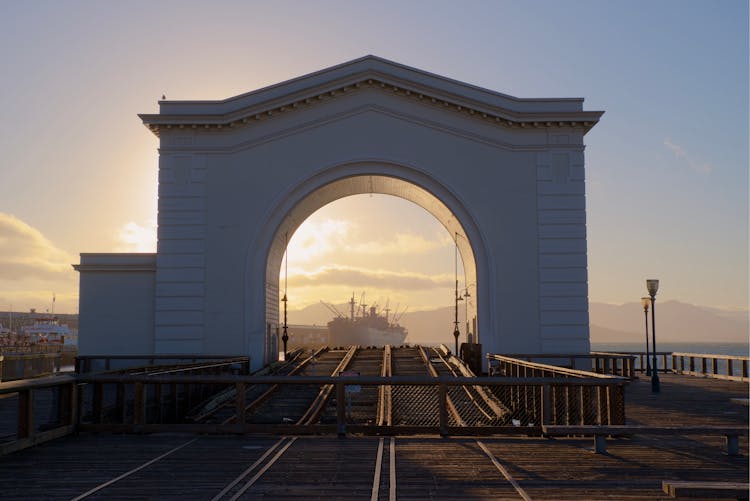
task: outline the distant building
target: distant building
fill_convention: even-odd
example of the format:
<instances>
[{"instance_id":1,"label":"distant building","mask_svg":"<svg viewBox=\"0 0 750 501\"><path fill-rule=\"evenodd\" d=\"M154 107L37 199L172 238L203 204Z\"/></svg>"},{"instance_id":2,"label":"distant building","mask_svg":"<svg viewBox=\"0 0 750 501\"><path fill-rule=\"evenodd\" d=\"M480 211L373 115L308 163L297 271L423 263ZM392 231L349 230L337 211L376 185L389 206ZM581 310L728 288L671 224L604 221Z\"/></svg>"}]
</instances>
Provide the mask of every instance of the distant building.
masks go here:
<instances>
[{"instance_id":1,"label":"distant building","mask_svg":"<svg viewBox=\"0 0 750 501\"><path fill-rule=\"evenodd\" d=\"M148 129L160 138L158 238L157 254L82 254L80 265L80 353L248 354L255 368L278 357L279 273L286 240L311 213L325 204L348 195L373 192L390 194L413 201L433 214L456 239L477 304L468 316L476 319L479 341L488 352L584 352L589 350L583 137L597 122L603 112L583 111L583 98L521 99L483 89L371 56L221 101L161 101L159 114L140 116Z\"/></svg>"}]
</instances>

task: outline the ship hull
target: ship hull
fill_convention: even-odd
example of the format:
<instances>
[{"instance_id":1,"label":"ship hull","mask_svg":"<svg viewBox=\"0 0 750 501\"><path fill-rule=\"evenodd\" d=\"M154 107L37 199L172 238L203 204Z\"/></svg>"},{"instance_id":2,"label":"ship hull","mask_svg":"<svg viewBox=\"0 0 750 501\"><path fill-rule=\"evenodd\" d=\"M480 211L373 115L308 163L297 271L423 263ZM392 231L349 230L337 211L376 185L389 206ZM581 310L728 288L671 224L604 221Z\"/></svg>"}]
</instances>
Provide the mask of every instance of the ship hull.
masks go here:
<instances>
[{"instance_id":1,"label":"ship hull","mask_svg":"<svg viewBox=\"0 0 750 501\"><path fill-rule=\"evenodd\" d=\"M336 346L354 345L367 346L382 346L386 345L401 346L405 341L407 334L406 330L401 328L396 328L383 330L367 326L355 325L336 325L329 324L329 346Z\"/></svg>"}]
</instances>

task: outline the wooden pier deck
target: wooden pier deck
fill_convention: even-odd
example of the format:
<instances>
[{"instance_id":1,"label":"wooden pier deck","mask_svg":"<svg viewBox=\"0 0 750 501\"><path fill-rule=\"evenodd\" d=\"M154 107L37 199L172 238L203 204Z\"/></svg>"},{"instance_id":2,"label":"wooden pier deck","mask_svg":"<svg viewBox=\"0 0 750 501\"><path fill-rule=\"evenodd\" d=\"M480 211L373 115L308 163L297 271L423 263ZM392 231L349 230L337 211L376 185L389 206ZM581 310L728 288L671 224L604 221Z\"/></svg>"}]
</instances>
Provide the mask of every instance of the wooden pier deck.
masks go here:
<instances>
[{"instance_id":1,"label":"wooden pier deck","mask_svg":"<svg viewBox=\"0 0 750 501\"><path fill-rule=\"evenodd\" d=\"M724 436L637 435L608 439L607 454L593 454L591 438L499 437L482 438L421 436L399 437L300 437L163 434L147 435L85 434L69 436L0 458L1 499L74 499L83 495L91 499L377 499L381 500L404 499L654 499L666 497L661 488L664 480L748 482L748 436L740 437L740 456L727 456ZM626 388L627 424L653 426L748 426L748 407L732 402L731 398L748 397L748 383L665 374L661 376L662 393L653 395L647 378L635 381Z\"/></svg>"}]
</instances>

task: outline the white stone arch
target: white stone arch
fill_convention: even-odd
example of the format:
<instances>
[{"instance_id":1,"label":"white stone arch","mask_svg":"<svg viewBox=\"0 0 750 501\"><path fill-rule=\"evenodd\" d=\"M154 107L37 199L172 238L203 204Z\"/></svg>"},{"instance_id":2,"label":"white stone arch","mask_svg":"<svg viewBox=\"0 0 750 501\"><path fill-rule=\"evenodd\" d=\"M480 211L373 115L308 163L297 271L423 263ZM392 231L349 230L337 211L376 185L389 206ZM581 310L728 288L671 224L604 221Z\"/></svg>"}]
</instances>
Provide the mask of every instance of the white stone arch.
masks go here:
<instances>
[{"instance_id":1,"label":"white stone arch","mask_svg":"<svg viewBox=\"0 0 750 501\"><path fill-rule=\"evenodd\" d=\"M147 256L116 254L81 255L80 354L117 353L126 338L132 349L163 354L249 354L256 369L271 357L265 345L267 320L277 314L278 302L267 300L266 277L281 259L278 235L296 227L326 197L323 187L338 180L371 175L405 182L390 189L417 198L415 186L433 195L452 213L471 243L476 262L479 331L484 351L503 353L576 353L589 351L584 135L598 122L603 112L583 110L583 98L516 98L372 56L365 57L224 100L159 101L159 113L139 115L148 129L159 137L159 200L157 253ZM122 291L140 299L123 305ZM305 199L310 206L296 213L292 210Z\"/></svg>"},{"instance_id":2,"label":"white stone arch","mask_svg":"<svg viewBox=\"0 0 750 501\"><path fill-rule=\"evenodd\" d=\"M285 191L260 227L255 243L248 249L245 276L245 345L249 353L272 355L273 340L268 339L268 326L278 324L279 276L286 241L309 216L328 203L347 196L372 192L393 195L411 201L431 213L451 235L458 233L457 243L466 274L466 284L476 284L472 292L475 296L475 310L473 314L477 316L479 341L494 345L493 328L494 323L492 303L494 294L492 281L482 278L492 276L491 263L487 255L485 238L466 204L444 183L434 177L426 169L382 159L359 159L332 166L324 167ZM259 284L257 278L264 277L264 284ZM257 326L266 326L263 332ZM271 337L277 335L272 328ZM463 331L461 341L466 341Z\"/></svg>"}]
</instances>

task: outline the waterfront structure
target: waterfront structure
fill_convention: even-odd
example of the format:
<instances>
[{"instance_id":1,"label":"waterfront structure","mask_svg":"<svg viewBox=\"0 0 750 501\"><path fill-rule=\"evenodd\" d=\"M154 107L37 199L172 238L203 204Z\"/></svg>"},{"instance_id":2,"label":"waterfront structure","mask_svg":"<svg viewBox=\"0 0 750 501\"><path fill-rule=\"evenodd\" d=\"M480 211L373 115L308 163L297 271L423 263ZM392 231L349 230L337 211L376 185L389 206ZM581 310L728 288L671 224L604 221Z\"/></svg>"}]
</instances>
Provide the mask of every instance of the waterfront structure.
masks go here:
<instances>
[{"instance_id":1,"label":"waterfront structure","mask_svg":"<svg viewBox=\"0 0 750 501\"><path fill-rule=\"evenodd\" d=\"M156 254L81 254L79 344L80 353L249 354L254 368L276 359L279 351L279 272L286 243L297 227L318 208L341 197L363 193L384 193L408 199L432 213L455 238L475 302L467 315L477 322L477 339L486 351L500 353L585 353L589 351L583 138L603 113L583 110L583 98L519 99L371 56L366 57L222 101L160 101L160 113L139 115L148 129L160 138L158 240Z\"/></svg>"}]
</instances>

